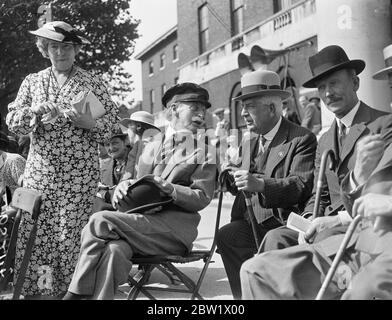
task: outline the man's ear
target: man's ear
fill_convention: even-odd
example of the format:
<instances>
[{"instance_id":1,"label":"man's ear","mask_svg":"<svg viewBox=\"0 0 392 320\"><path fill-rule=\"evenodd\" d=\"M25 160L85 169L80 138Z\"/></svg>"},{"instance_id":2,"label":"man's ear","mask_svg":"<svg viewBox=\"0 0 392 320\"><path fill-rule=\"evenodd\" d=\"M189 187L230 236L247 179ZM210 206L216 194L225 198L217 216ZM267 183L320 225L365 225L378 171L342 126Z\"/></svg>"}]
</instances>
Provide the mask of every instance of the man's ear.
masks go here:
<instances>
[{"instance_id":1,"label":"man's ear","mask_svg":"<svg viewBox=\"0 0 392 320\"><path fill-rule=\"evenodd\" d=\"M359 77L355 75L356 76L353 76L354 91L357 92L359 88L360 84L360 79Z\"/></svg>"},{"instance_id":2,"label":"man's ear","mask_svg":"<svg viewBox=\"0 0 392 320\"><path fill-rule=\"evenodd\" d=\"M274 103L270 103L269 108L271 113L276 114L276 108Z\"/></svg>"}]
</instances>

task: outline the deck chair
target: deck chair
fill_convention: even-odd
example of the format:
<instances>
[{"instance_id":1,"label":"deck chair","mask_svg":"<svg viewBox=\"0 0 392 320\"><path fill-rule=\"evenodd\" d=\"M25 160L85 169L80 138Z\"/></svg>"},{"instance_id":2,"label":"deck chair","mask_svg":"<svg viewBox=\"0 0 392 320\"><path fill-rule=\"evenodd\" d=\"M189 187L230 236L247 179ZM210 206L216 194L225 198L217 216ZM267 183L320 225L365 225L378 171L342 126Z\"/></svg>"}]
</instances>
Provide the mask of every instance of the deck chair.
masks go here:
<instances>
[{"instance_id":1,"label":"deck chair","mask_svg":"<svg viewBox=\"0 0 392 320\"><path fill-rule=\"evenodd\" d=\"M13 289L12 300L19 299L23 285L27 268L31 255L37 231L37 225L41 202L41 195L36 191L21 187L15 190L12 198L12 202L11 206L17 210L10 211L9 214L11 216L15 214L15 218L12 229L9 245L4 263L4 267L0 273L0 294L5 291L7 291L13 279L13 270L12 266L15 255L16 244L18 235L18 231L22 215L22 212L26 212L32 215L33 221L33 227L30 232L23 259L15 285Z\"/></svg>"},{"instance_id":2,"label":"deck chair","mask_svg":"<svg viewBox=\"0 0 392 320\"><path fill-rule=\"evenodd\" d=\"M193 250L189 253L183 256L172 255L162 256L151 256L133 257L131 260L133 264L143 266L145 271L144 275L137 282L130 275L128 278L128 283L131 287L127 297L128 300L135 300L138 296L141 293L151 300L157 300L149 291L163 291L189 293L191 294L190 300L198 299L203 300L202 296L200 295L199 290L208 268L216 248L216 238L219 228L223 196L222 181L221 177L218 177L219 187L218 186L219 197L212 245L209 249L201 250ZM184 284L187 289L173 288L164 288L156 286L146 285L151 274L154 269L159 270L169 278L172 283L179 282ZM177 268L174 264L184 264L202 260L204 265L201 273L196 283L189 277Z\"/></svg>"}]
</instances>

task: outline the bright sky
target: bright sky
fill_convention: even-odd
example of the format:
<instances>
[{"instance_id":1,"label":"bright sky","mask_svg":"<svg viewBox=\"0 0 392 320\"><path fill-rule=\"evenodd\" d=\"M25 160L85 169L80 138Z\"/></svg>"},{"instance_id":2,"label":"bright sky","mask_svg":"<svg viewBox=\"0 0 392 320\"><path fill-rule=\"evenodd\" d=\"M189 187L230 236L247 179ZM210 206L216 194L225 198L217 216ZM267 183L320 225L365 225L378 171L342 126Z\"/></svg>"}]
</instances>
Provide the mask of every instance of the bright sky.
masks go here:
<instances>
[{"instance_id":1,"label":"bright sky","mask_svg":"<svg viewBox=\"0 0 392 320\"><path fill-rule=\"evenodd\" d=\"M131 0L130 5L131 13L134 18L141 20L138 28L138 32L140 36L135 42L136 44L133 57L141 51L171 28L177 24L177 9L176 0ZM141 66L141 62L132 58L130 62L126 63L126 67L132 75L134 89L130 95L135 101L142 100L142 87Z\"/></svg>"}]
</instances>

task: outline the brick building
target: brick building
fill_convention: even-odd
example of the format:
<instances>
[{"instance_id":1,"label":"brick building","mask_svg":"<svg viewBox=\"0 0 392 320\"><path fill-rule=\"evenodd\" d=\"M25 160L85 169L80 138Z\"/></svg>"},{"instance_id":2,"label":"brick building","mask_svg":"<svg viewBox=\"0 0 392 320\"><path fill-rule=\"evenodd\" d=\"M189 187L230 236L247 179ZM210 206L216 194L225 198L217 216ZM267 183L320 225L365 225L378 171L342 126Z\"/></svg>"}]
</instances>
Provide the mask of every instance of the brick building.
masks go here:
<instances>
[{"instance_id":1,"label":"brick building","mask_svg":"<svg viewBox=\"0 0 392 320\"><path fill-rule=\"evenodd\" d=\"M327 45L336 44L343 46L351 58L360 58L366 60L367 66L361 77L360 98L376 108L389 110L390 93L387 84L373 81L370 75L383 66L382 48L392 42L391 26L391 0L223 0L177 0L177 17L176 40L179 58L176 64L176 71L180 82L190 81L199 83L211 93L212 110L223 107L233 129L244 125L239 110L231 100L240 93L240 75L253 69L263 68L279 72L282 79L282 86L293 93L295 98L302 94L314 95L316 90L308 91L300 85L310 77L308 57ZM148 95L155 80L146 74L148 59L143 55L143 99L148 101ZM154 49L151 44L144 52L158 59L160 50L170 51L170 43L165 50L161 47ZM322 108L322 114L324 130L328 128L333 118L326 108ZM291 100L291 106L296 108L296 99Z\"/></svg>"}]
</instances>

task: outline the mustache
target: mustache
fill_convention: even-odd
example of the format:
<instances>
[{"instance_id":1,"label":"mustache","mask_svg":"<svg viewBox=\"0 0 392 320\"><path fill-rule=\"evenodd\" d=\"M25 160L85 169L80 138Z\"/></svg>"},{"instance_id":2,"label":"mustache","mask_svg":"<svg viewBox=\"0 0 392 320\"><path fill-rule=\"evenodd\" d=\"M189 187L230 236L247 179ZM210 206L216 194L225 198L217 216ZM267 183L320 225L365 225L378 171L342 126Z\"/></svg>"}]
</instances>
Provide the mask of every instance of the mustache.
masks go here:
<instances>
[{"instance_id":1,"label":"mustache","mask_svg":"<svg viewBox=\"0 0 392 320\"><path fill-rule=\"evenodd\" d=\"M326 100L326 104L328 105L332 103L340 101L341 99L340 97L332 96L330 98L329 96Z\"/></svg>"},{"instance_id":2,"label":"mustache","mask_svg":"<svg viewBox=\"0 0 392 320\"><path fill-rule=\"evenodd\" d=\"M204 124L205 122L205 120L203 118L195 116L196 117L192 117L192 122L195 122L199 124L200 125Z\"/></svg>"}]
</instances>

